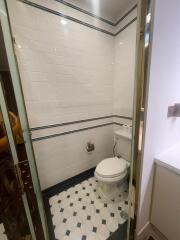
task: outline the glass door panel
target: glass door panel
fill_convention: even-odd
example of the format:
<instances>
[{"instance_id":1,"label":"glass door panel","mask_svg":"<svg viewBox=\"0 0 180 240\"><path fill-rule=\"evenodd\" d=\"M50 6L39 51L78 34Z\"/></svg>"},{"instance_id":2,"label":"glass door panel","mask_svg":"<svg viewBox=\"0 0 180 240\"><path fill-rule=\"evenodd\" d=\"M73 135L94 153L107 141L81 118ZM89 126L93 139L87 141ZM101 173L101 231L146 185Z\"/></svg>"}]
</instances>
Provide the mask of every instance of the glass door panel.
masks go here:
<instances>
[{"instance_id":1,"label":"glass door panel","mask_svg":"<svg viewBox=\"0 0 180 240\"><path fill-rule=\"evenodd\" d=\"M14 168L16 172L18 187L22 196L22 200L25 208L26 214L30 228L33 239L44 239L42 226L39 214L36 198L33 187L31 174L27 157L26 150L24 144L24 140L16 106L16 102L14 96L13 88L7 88L7 78L2 78L0 74L0 94L1 116L1 126L2 124L1 131L2 141L1 152L7 151L8 142L9 140L12 157L12 164L14 164ZM12 90L11 94L11 98L14 105L9 105L9 99L4 98L9 89ZM5 128L7 133L8 131L8 136L5 135ZM9 85L11 86L11 81L9 81Z\"/></svg>"},{"instance_id":2,"label":"glass door panel","mask_svg":"<svg viewBox=\"0 0 180 240\"><path fill-rule=\"evenodd\" d=\"M25 239L26 235L31 239L48 239L46 223L39 182L29 133L28 126L24 104L16 61L14 53L9 23L5 4L4 0L0 2L0 45L4 63L0 60L0 104L1 108L0 117L2 126L0 129L0 134L3 138L2 144L0 147L0 154L6 152L10 151L12 168L15 173L14 177L17 183L19 193L17 193L23 204L23 208L26 214L24 218L21 213L20 218L27 219L23 221L27 223L29 233L20 238L10 238L8 235L8 239ZM18 202L14 207L16 209L21 209ZM10 232L7 228L8 224L4 224L6 232ZM8 221L11 222L11 218L9 215ZM18 234L19 228L15 227ZM17 219L14 219L15 224Z\"/></svg>"},{"instance_id":3,"label":"glass door panel","mask_svg":"<svg viewBox=\"0 0 180 240\"><path fill-rule=\"evenodd\" d=\"M1 228L0 235L0 239L17 240L33 239L31 234L27 217L23 202L22 195L22 191L18 181L16 170L14 165L14 161L12 156L12 152L10 148L9 141L7 134L7 130L5 124L4 117L2 113L2 108L0 108L0 230ZM2 101L1 104L2 106Z\"/></svg>"},{"instance_id":4,"label":"glass door panel","mask_svg":"<svg viewBox=\"0 0 180 240\"><path fill-rule=\"evenodd\" d=\"M38 176L37 171L32 144L29 131L25 106L22 92L21 87L20 79L15 56L14 51L13 42L11 34L9 22L8 17L8 13L6 7L6 2L5 0L1 0L0 3L0 19L1 25L7 57L11 79L12 87L14 91L15 101L16 99L17 104L16 106L18 110L18 115L20 123L21 123L22 133L24 139L24 143L25 149L22 151L26 152L26 158L27 156L29 166L28 167L30 170L32 178L31 178L37 204L43 229L45 239L49 239L48 235L44 209L41 192L39 180Z\"/></svg>"}]
</instances>

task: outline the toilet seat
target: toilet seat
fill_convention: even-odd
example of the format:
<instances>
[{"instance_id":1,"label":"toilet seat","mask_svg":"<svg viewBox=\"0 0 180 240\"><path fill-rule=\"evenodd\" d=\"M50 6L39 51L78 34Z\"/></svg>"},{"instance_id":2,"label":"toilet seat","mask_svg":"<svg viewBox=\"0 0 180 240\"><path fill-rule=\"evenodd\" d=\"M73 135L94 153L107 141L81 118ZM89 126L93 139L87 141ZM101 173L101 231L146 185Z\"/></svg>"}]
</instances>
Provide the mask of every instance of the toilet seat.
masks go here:
<instances>
[{"instance_id":1,"label":"toilet seat","mask_svg":"<svg viewBox=\"0 0 180 240\"><path fill-rule=\"evenodd\" d=\"M129 163L125 160L123 158L119 158L115 157L113 158L109 158L105 159L98 164L95 171L95 175L99 180L104 181L118 181L125 177L127 173L127 169L129 165Z\"/></svg>"}]
</instances>

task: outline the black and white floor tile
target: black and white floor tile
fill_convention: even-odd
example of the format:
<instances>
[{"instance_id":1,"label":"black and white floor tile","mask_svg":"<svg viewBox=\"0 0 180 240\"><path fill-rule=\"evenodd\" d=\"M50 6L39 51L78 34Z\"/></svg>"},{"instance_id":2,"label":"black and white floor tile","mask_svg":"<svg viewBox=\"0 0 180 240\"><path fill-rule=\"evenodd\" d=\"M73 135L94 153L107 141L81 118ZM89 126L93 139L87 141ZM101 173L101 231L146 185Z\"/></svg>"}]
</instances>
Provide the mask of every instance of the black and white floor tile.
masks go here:
<instances>
[{"instance_id":1,"label":"black and white floor tile","mask_svg":"<svg viewBox=\"0 0 180 240\"><path fill-rule=\"evenodd\" d=\"M1 223L0 226L0 240L7 240L7 237L5 233L4 225Z\"/></svg>"},{"instance_id":2,"label":"black and white floor tile","mask_svg":"<svg viewBox=\"0 0 180 240\"><path fill-rule=\"evenodd\" d=\"M125 183L120 187L120 191L119 195L116 199L112 199L111 202L104 202L97 193L96 188L98 181L93 177L80 183L54 196L49 199L50 209L52 217L52 221L54 226L54 230L55 238L59 240L105 240L114 232L118 229L119 225L123 224L126 220L123 213L127 212L128 206L128 187Z\"/></svg>"}]
</instances>

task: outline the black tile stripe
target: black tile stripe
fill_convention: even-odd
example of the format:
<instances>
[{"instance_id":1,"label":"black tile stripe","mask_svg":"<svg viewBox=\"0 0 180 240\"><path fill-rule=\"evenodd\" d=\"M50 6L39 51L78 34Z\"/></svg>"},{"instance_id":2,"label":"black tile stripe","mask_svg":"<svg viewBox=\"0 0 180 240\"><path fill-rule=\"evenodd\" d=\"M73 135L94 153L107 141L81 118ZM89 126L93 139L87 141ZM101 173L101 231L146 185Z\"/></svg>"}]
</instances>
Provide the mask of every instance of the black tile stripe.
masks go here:
<instances>
[{"instance_id":1,"label":"black tile stripe","mask_svg":"<svg viewBox=\"0 0 180 240\"><path fill-rule=\"evenodd\" d=\"M113 116L114 115L110 115L108 116L99 117L93 118L85 119L73 121L61 123L59 124L55 124L43 126L38 127L30 128L31 131L34 131L44 129L50 128L63 126L76 124L81 123L93 121L105 119L112 118Z\"/></svg>"},{"instance_id":2,"label":"black tile stripe","mask_svg":"<svg viewBox=\"0 0 180 240\"><path fill-rule=\"evenodd\" d=\"M107 126L111 125L115 125L113 124L120 126L124 126L122 125L124 124L115 122L112 122L108 123L97 125L84 128L82 128L75 130L63 132L61 133L48 135L36 138L32 138L33 143L34 142L38 141L52 138L57 137L58 137L66 135L75 133L89 130L93 129Z\"/></svg>"},{"instance_id":3,"label":"black tile stripe","mask_svg":"<svg viewBox=\"0 0 180 240\"><path fill-rule=\"evenodd\" d=\"M113 115L111 116L124 119L131 120L132 120L132 117L129 117L121 115Z\"/></svg>"},{"instance_id":4,"label":"black tile stripe","mask_svg":"<svg viewBox=\"0 0 180 240\"><path fill-rule=\"evenodd\" d=\"M113 124L119 126L123 126L123 124L121 123L113 122Z\"/></svg>"},{"instance_id":5,"label":"black tile stripe","mask_svg":"<svg viewBox=\"0 0 180 240\"><path fill-rule=\"evenodd\" d=\"M59 12L46 7L32 2L28 0L17 0L28 5L36 8L47 12L64 18L77 23L87 27L98 31L109 35L114 37L116 36L124 30L137 19L137 17L132 20L122 28L115 33L113 33L103 29L90 24L82 21L70 16L63 14Z\"/></svg>"},{"instance_id":6,"label":"black tile stripe","mask_svg":"<svg viewBox=\"0 0 180 240\"><path fill-rule=\"evenodd\" d=\"M115 27L116 26L128 16L131 12L137 8L137 4L135 5L127 12L115 23Z\"/></svg>"},{"instance_id":7,"label":"black tile stripe","mask_svg":"<svg viewBox=\"0 0 180 240\"><path fill-rule=\"evenodd\" d=\"M133 19L122 28L117 32L115 33L115 37L116 36L122 32L123 31L129 26L137 20L137 17L136 17Z\"/></svg>"},{"instance_id":8,"label":"black tile stripe","mask_svg":"<svg viewBox=\"0 0 180 240\"><path fill-rule=\"evenodd\" d=\"M106 126L111 125L114 123L112 122L108 123L102 124L101 125L97 125L89 127L79 129L70 131L68 131L56 134L49 135L41 137L35 138L32 139L33 142L42 140L51 138L56 137L62 136L65 135L79 132L84 131L85 131L97 128Z\"/></svg>"},{"instance_id":9,"label":"black tile stripe","mask_svg":"<svg viewBox=\"0 0 180 240\"><path fill-rule=\"evenodd\" d=\"M94 121L106 119L115 117L118 118L132 120L132 119L133 118L124 116L118 115L107 115L109 116L105 116L93 118L78 120L75 121L65 122L57 124L45 125L43 126L30 128L30 131L34 131L50 128L59 127L63 126L76 124L81 123Z\"/></svg>"},{"instance_id":10,"label":"black tile stripe","mask_svg":"<svg viewBox=\"0 0 180 240\"><path fill-rule=\"evenodd\" d=\"M127 238L128 221L124 222L126 223L120 224L119 225L119 226L117 230L113 233L112 233L108 239L106 240L120 240L118 239L126 240Z\"/></svg>"},{"instance_id":11,"label":"black tile stripe","mask_svg":"<svg viewBox=\"0 0 180 240\"><path fill-rule=\"evenodd\" d=\"M123 15L117 22L113 22L99 16L88 11L76 6L76 5L69 3L63 0L56 0L54 1L60 2L60 3L72 8L83 13L95 18L112 26L116 26L130 14L133 10L137 8L137 4L136 4Z\"/></svg>"}]
</instances>

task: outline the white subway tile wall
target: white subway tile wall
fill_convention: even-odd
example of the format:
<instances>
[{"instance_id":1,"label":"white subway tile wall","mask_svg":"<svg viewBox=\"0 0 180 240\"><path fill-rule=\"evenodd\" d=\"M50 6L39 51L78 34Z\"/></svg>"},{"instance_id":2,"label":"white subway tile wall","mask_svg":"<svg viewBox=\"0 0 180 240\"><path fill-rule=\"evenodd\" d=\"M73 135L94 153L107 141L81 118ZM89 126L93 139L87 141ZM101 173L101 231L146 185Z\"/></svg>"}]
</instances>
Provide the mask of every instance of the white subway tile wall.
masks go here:
<instances>
[{"instance_id":1,"label":"white subway tile wall","mask_svg":"<svg viewBox=\"0 0 180 240\"><path fill-rule=\"evenodd\" d=\"M135 76L135 62L136 40L136 22L135 22L130 25L118 35L114 38L115 54L114 62L114 66L113 99L113 111L115 115L130 116L132 117L133 109L134 86Z\"/></svg>"},{"instance_id":2,"label":"white subway tile wall","mask_svg":"<svg viewBox=\"0 0 180 240\"><path fill-rule=\"evenodd\" d=\"M8 0L8 6L12 27L13 35L16 41L16 50L20 72L23 90L30 128L41 126L73 121L89 118L100 117L114 114L118 114L128 116L132 115L133 68L134 64L132 58L135 51L133 49L136 36L135 32L136 26L135 22L131 25L123 32L116 37L111 36L63 18L27 5L21 2ZM104 158L112 156L113 140L113 125L103 127L35 142L33 143L42 190L71 177L94 166ZM114 33L117 29L109 25L52 0L39 0L34 2L76 18L80 20ZM85 149L87 141L91 141L95 143L95 151L89 155ZM86 127L99 124L99 120L92 123L79 124L78 128ZM42 130L48 135L59 130L59 128ZM76 127L70 126L61 127L61 133ZM130 16L127 16L119 26L125 25L129 22ZM131 13L132 17L136 16L136 9ZM41 135L41 133L33 132L33 136ZM66 20L65 24L62 24L62 20ZM123 45L118 44L123 41ZM110 121L107 120L102 123Z\"/></svg>"},{"instance_id":3,"label":"white subway tile wall","mask_svg":"<svg viewBox=\"0 0 180 240\"><path fill-rule=\"evenodd\" d=\"M78 174L90 168L95 166L103 159L107 157L111 157L113 148L113 126L107 126L98 128L67 135L59 137L52 138L40 141L34 142L33 143L34 148L37 161L37 165L42 189L44 189L48 186L53 186L53 185ZM95 151L87 153L86 148L86 144L89 140L95 144Z\"/></svg>"}]
</instances>

